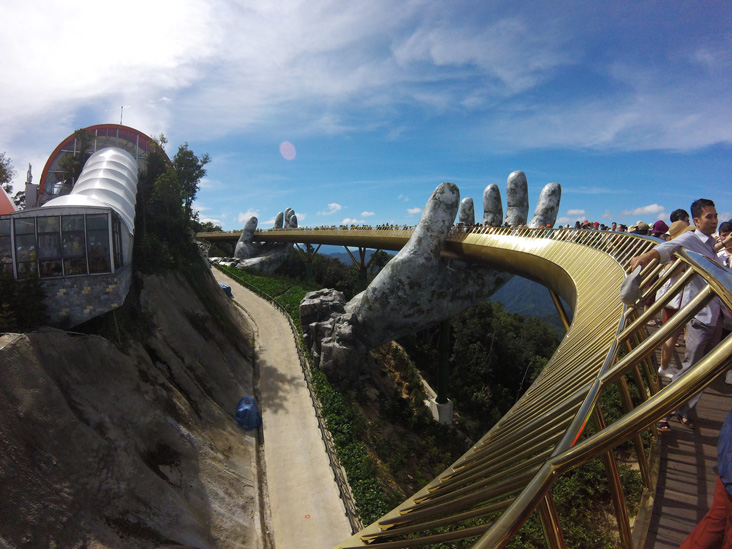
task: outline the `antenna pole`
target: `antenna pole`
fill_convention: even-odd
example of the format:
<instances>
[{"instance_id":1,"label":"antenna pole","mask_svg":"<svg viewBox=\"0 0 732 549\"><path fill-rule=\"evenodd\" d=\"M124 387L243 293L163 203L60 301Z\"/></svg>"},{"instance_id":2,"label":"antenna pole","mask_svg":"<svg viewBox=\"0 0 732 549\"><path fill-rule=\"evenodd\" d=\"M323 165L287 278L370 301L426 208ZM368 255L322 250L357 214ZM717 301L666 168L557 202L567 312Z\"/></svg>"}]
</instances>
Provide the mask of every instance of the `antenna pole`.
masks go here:
<instances>
[{"instance_id":1,"label":"antenna pole","mask_svg":"<svg viewBox=\"0 0 732 549\"><path fill-rule=\"evenodd\" d=\"M122 119L124 106L121 106L120 124L121 126L122 124Z\"/></svg>"}]
</instances>

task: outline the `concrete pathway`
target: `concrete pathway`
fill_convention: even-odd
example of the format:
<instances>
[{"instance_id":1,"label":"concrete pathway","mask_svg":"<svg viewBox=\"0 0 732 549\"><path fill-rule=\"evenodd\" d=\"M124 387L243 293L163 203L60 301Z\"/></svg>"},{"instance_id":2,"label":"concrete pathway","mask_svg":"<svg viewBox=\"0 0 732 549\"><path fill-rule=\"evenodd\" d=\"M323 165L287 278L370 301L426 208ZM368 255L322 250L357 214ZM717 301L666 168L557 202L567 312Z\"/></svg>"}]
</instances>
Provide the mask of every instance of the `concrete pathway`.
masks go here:
<instances>
[{"instance_id":1,"label":"concrete pathway","mask_svg":"<svg viewBox=\"0 0 732 549\"><path fill-rule=\"evenodd\" d=\"M257 361L259 367L260 407L262 412L267 486L275 549L309 548L316 549L333 547L353 534L331 469L288 321L281 313L270 304L217 269L211 269L216 279L231 286L234 299L248 314L255 325Z\"/></svg>"}]
</instances>

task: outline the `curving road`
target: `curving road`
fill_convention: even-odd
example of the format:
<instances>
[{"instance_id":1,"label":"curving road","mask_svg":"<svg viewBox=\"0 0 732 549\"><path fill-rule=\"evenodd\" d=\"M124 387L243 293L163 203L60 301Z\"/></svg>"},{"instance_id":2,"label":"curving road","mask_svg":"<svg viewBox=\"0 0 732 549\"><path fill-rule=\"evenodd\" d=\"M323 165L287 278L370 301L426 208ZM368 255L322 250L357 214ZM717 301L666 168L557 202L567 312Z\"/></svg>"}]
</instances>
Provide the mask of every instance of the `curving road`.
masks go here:
<instances>
[{"instance_id":1,"label":"curving road","mask_svg":"<svg viewBox=\"0 0 732 549\"><path fill-rule=\"evenodd\" d=\"M260 403L263 419L263 443L266 471L263 475L266 479L273 537L276 549L287 549L299 547L318 548L332 547L351 535L351 528L328 459L288 321L283 315L266 301L216 269L211 269L216 279L231 286L234 300L246 311L253 322L256 336L255 348L259 370Z\"/></svg>"}]
</instances>

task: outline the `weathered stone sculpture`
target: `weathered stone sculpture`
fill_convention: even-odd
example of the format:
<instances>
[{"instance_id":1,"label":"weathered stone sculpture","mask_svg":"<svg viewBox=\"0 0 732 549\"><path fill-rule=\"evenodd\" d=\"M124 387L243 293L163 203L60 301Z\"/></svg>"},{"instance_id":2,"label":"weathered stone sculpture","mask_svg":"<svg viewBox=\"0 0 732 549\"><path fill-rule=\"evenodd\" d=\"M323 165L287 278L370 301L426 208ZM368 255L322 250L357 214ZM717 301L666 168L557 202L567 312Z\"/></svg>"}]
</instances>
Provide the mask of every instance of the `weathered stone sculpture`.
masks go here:
<instances>
[{"instance_id":1,"label":"weathered stone sculpture","mask_svg":"<svg viewBox=\"0 0 732 549\"><path fill-rule=\"evenodd\" d=\"M468 197L462 200L460 204L459 214L458 218L460 224L471 226L475 224L474 204L472 198Z\"/></svg>"},{"instance_id":2,"label":"weathered stone sculpture","mask_svg":"<svg viewBox=\"0 0 732 549\"><path fill-rule=\"evenodd\" d=\"M288 243L253 243L253 236L257 229L258 221L257 217L251 217L246 223L235 248L234 257L238 262L236 267L263 273L270 273L275 271L286 259L292 244ZM283 212L279 212L275 219L274 228L297 228L297 217L292 209L288 208Z\"/></svg>"},{"instance_id":3,"label":"weathered stone sculpture","mask_svg":"<svg viewBox=\"0 0 732 549\"><path fill-rule=\"evenodd\" d=\"M483 224L495 227L500 227L503 223L503 212L500 193L500 191L497 184L490 184L485 189L483 195L484 216L483 220Z\"/></svg>"},{"instance_id":4,"label":"weathered stone sculpture","mask_svg":"<svg viewBox=\"0 0 732 549\"><path fill-rule=\"evenodd\" d=\"M422 217L411 238L397 256L386 265L364 292L342 305L328 293L328 303L319 310L318 302L324 295L308 294L300 308L306 344L310 345L321 368L333 381L344 380L355 382L370 350L382 344L436 324L489 297L509 280L513 275L487 267L440 258L440 250L451 229L460 205L458 186L444 182L435 190L425 206ZM528 195L526 179L522 172L514 172L509 176L507 217L513 225L525 225L528 212ZM558 211L561 189L558 183L550 183L543 189L530 227L553 225Z\"/></svg>"}]
</instances>

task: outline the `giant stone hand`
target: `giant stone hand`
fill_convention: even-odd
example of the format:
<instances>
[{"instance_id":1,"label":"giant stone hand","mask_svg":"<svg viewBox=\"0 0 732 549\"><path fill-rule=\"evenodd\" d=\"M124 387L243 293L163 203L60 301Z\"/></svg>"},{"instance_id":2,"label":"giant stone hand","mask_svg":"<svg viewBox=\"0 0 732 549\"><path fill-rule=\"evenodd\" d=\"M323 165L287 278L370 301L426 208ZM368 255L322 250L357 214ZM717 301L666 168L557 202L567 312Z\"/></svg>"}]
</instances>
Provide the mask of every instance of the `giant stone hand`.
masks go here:
<instances>
[{"instance_id":1,"label":"giant stone hand","mask_svg":"<svg viewBox=\"0 0 732 549\"><path fill-rule=\"evenodd\" d=\"M259 221L256 217L251 217L247 222L235 247L234 257L238 260L237 268L264 273L274 272L286 259L292 246L288 243L256 243L252 241ZM274 224L274 229L289 228L297 228L297 218L293 209L288 208L283 212L277 214Z\"/></svg>"},{"instance_id":2,"label":"giant stone hand","mask_svg":"<svg viewBox=\"0 0 732 549\"><path fill-rule=\"evenodd\" d=\"M345 379L355 382L359 368L369 350L387 342L439 323L488 298L514 276L485 266L444 259L439 255L461 205L459 190L453 183L443 183L433 192L424 209L422 217L411 238L398 254L390 261L365 290L343 305L329 303L322 314L313 313L321 296L308 294L301 305L301 317L306 330L306 342L312 345L321 367L332 380ZM528 213L528 189L524 172L512 172L507 181L507 209L506 222L513 225L525 225ZM559 207L561 188L558 183L550 183L543 188L530 227L554 225ZM483 216L492 224L500 225L502 216L501 201L497 186L491 185L484 191L484 205L491 208ZM465 212L460 218L467 221L472 212ZM472 201L464 202L466 209L472 209Z\"/></svg>"}]
</instances>

